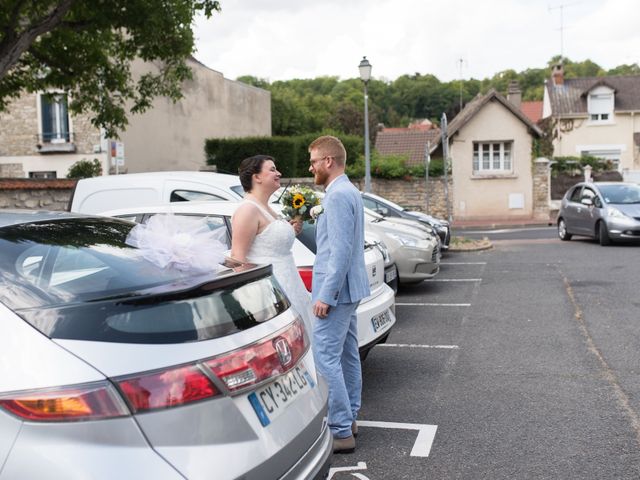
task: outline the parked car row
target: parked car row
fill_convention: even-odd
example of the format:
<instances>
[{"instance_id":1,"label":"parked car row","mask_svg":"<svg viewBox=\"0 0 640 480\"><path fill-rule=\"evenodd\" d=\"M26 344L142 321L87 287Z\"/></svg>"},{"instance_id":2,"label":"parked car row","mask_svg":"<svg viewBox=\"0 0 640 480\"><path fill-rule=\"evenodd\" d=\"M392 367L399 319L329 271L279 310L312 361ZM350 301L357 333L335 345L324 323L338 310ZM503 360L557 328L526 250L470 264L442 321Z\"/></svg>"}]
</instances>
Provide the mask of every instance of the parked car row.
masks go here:
<instances>
[{"instance_id":1,"label":"parked car row","mask_svg":"<svg viewBox=\"0 0 640 480\"><path fill-rule=\"evenodd\" d=\"M70 202L70 210L85 213L98 213L131 206L144 206L200 200L216 200L237 201L243 198L244 194L238 176L211 172L154 172L89 178L78 181ZM449 246L450 230L447 222L414 212L407 216L383 216L367 208L366 232L379 243L385 244L396 266L396 281L400 284L412 284L434 277L439 271L441 251ZM376 196L362 194L366 208L368 199L384 200L389 209L395 204ZM313 235L307 235L305 242L310 249L315 252ZM386 277L394 277L393 268L387 268ZM281 195L281 189L272 196L274 203Z\"/></svg>"}]
</instances>

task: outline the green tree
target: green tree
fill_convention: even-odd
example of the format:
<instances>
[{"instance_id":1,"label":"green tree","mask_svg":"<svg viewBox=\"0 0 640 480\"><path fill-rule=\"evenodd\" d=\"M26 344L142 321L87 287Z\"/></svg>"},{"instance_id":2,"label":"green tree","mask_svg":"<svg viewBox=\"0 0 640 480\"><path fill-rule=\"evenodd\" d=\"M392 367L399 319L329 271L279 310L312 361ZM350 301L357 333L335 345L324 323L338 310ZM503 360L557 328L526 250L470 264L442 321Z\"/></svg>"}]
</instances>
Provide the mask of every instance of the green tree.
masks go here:
<instances>
[{"instance_id":1,"label":"green tree","mask_svg":"<svg viewBox=\"0 0 640 480\"><path fill-rule=\"evenodd\" d=\"M207 17L221 8L217 0L41 0L35 1L13 0L0 0L0 110L6 109L9 101L24 92L58 89L69 92L71 100L69 106L72 112L91 112L93 125L106 128L107 136L117 136L117 131L125 128L127 111L138 113L150 108L153 97L161 95L176 100L181 97L181 83L192 75L185 61L194 51L193 20L200 11ZM131 73L131 61L138 59L154 63L158 70L134 79Z\"/></svg>"}]
</instances>

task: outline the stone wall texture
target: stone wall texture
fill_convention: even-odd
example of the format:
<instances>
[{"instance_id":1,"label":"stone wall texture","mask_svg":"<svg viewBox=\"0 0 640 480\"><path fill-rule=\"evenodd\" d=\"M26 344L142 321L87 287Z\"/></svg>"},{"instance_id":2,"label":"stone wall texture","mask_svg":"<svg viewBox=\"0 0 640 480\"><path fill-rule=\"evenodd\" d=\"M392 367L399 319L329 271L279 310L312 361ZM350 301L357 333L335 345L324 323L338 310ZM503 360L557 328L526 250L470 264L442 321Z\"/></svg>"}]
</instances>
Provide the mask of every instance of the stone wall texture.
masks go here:
<instances>
[{"instance_id":1,"label":"stone wall texture","mask_svg":"<svg viewBox=\"0 0 640 480\"><path fill-rule=\"evenodd\" d=\"M67 210L70 198L76 183L76 180L59 179L43 180L21 179L0 179L0 208L16 208L39 209L62 211Z\"/></svg>"}]
</instances>

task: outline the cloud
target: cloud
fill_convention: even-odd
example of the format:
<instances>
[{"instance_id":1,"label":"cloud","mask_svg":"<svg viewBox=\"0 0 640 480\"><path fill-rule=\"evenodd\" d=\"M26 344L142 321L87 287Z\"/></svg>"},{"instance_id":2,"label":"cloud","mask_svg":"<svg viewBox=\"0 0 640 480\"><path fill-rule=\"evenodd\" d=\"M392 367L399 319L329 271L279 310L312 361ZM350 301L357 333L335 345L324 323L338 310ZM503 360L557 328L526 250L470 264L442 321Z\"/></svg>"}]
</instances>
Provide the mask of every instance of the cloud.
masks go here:
<instances>
[{"instance_id":1,"label":"cloud","mask_svg":"<svg viewBox=\"0 0 640 480\"><path fill-rule=\"evenodd\" d=\"M201 19L197 22L197 58L212 68L222 72L229 78L249 74L272 81L323 76L337 76L341 78L358 78L358 62L365 54L373 66L373 77L393 80L402 74L433 74L444 82L459 78L484 78L506 69L542 68L552 56L560 54L560 4L541 0L494 0L490 2L451 0L444 2L426 2L422 0L326 0L322 2L303 0L292 2L285 0L222 0L222 12L206 22ZM562 10L564 55L575 61L590 59L607 69L625 63L637 63L640 50L640 34L637 27L640 13L633 0L583 0L574 4L566 4Z\"/></svg>"}]
</instances>

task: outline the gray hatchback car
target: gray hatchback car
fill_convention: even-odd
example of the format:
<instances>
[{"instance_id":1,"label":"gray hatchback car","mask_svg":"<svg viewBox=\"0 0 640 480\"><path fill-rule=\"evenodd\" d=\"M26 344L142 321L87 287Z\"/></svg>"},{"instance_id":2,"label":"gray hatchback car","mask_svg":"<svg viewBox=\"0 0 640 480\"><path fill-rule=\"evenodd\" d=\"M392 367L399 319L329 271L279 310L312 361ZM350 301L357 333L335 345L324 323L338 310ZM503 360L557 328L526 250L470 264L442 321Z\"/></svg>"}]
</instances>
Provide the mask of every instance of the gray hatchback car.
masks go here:
<instances>
[{"instance_id":1,"label":"gray hatchback car","mask_svg":"<svg viewBox=\"0 0 640 480\"><path fill-rule=\"evenodd\" d=\"M126 221L58 212L12 212L0 211L0 479L141 478L164 479L302 479L326 477L332 453L332 439L326 420L328 391L325 381L316 375L309 340L302 322L271 273L271 267L236 263L214 274L198 274L157 266L139 255L125 241L134 224Z\"/></svg>"},{"instance_id":2,"label":"gray hatchback car","mask_svg":"<svg viewBox=\"0 0 640 480\"><path fill-rule=\"evenodd\" d=\"M570 240L573 235L579 235L592 237L598 240L601 245L608 245L615 241L640 241L640 186L634 183L622 182L582 182L571 187L563 197L557 220L558 234L561 240Z\"/></svg>"}]
</instances>

